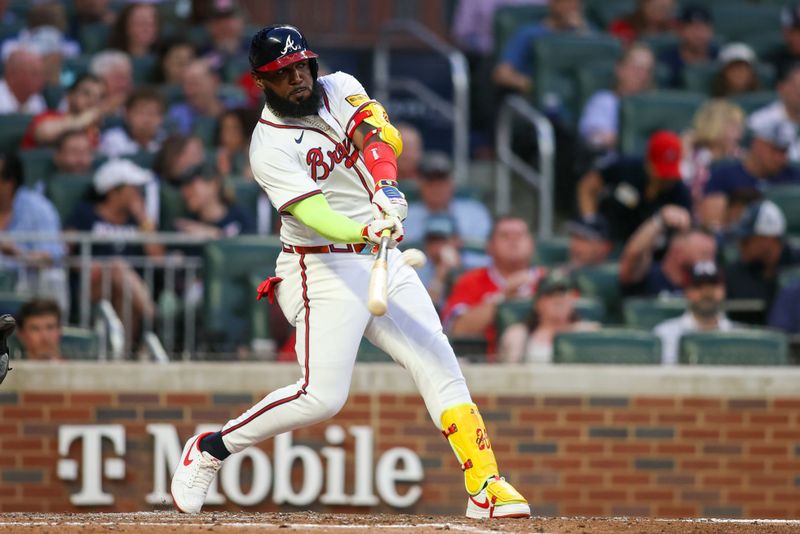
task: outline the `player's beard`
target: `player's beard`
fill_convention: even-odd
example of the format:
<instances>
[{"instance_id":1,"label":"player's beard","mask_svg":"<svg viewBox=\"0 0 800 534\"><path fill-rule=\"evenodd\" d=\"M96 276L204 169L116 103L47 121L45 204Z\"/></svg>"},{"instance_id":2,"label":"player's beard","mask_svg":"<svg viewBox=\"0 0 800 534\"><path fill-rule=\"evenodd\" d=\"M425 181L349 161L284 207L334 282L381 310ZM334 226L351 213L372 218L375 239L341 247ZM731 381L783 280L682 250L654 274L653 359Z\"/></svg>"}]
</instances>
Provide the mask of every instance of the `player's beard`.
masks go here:
<instances>
[{"instance_id":1,"label":"player's beard","mask_svg":"<svg viewBox=\"0 0 800 534\"><path fill-rule=\"evenodd\" d=\"M314 80L312 86L311 93L309 97L296 103L288 99L282 98L269 88L264 89L267 104L276 115L282 117L299 118L318 113L322 100L322 88L318 82Z\"/></svg>"}]
</instances>

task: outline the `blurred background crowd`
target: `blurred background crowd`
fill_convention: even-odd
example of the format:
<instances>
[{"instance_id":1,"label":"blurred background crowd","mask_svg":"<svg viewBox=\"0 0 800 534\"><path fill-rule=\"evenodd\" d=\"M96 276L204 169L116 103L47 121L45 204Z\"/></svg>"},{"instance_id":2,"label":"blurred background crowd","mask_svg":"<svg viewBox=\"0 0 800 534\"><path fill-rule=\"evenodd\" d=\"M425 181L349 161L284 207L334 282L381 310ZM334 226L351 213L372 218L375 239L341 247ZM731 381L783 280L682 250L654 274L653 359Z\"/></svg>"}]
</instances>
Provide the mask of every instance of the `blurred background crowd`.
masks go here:
<instances>
[{"instance_id":1,"label":"blurred background crowd","mask_svg":"<svg viewBox=\"0 0 800 534\"><path fill-rule=\"evenodd\" d=\"M733 0L453 0L440 2L440 37L457 49L470 68L469 163L465 171L454 162L448 133L423 106L393 94L385 103L406 144L399 162L400 184L410 202L404 246L423 249L429 259L420 274L459 353L477 361L543 363L601 358L613 363L696 363L722 346L733 363L790 363L794 336L800 332L800 167L800 2ZM342 44L330 38L320 40L298 20L260 20L258 4L233 0L47 1L0 0L0 230L0 312L16 313L19 320L18 353L34 360L85 357L161 358L265 357L294 362L292 331L276 307L254 302L255 288L273 267L280 221L249 172L248 145L264 101L250 79L247 57L250 36L263 24L295 22L321 57L321 74L346 69L372 91L371 42ZM555 148L553 182L554 236L537 227L536 191L515 184L509 209L499 213L495 204L496 124L504 102L512 95L520 96L549 122ZM395 64L435 91L450 83L441 60L405 41ZM544 147L532 124L514 123L512 147L521 160L535 162ZM391 17L409 16L407 2L385 2ZM364 342L363 360L385 358Z\"/></svg>"}]
</instances>

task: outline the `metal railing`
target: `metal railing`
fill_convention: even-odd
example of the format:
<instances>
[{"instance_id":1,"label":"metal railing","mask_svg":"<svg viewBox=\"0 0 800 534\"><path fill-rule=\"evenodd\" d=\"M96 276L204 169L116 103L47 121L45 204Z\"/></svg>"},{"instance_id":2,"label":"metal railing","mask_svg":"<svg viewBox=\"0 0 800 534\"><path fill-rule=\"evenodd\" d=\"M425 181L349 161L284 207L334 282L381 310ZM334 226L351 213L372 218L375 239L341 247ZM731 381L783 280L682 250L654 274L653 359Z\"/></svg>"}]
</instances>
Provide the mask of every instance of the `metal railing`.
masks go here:
<instances>
[{"instance_id":1,"label":"metal railing","mask_svg":"<svg viewBox=\"0 0 800 534\"><path fill-rule=\"evenodd\" d=\"M519 175L530 187L538 192L538 222L537 235L541 237L550 237L553 231L554 175L555 143L553 130L549 120L532 106L521 96L514 95L506 98L499 113L496 129L496 151L497 159L495 208L498 214L507 214L511 207L511 187L512 173ZM515 154L512 147L515 116L519 117L532 126L536 134L538 151L538 169Z\"/></svg>"},{"instance_id":2,"label":"metal railing","mask_svg":"<svg viewBox=\"0 0 800 534\"><path fill-rule=\"evenodd\" d=\"M453 124L453 146L454 176L459 183L466 183L469 159L469 69L465 56L458 50L416 21L407 19L397 19L388 22L381 29L373 57L374 83L375 88L374 95L377 100L387 103L390 90L404 89L427 104ZM453 102L449 102L416 79L391 77L390 69L392 37L401 34L409 34L448 61L453 89Z\"/></svg>"}]
</instances>

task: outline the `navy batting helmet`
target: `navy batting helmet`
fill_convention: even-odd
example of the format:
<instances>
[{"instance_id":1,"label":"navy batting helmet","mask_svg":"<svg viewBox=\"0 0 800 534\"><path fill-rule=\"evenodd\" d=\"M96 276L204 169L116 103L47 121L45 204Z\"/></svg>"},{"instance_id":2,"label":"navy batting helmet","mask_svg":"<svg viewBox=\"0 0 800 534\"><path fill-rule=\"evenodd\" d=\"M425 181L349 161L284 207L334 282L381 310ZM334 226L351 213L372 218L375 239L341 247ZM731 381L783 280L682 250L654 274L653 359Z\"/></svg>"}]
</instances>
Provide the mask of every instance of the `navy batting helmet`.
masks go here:
<instances>
[{"instance_id":1,"label":"navy batting helmet","mask_svg":"<svg viewBox=\"0 0 800 534\"><path fill-rule=\"evenodd\" d=\"M318 55L309 49L306 39L296 27L289 25L282 24L268 26L257 32L252 38L249 53L250 68L254 72L269 72L278 70L290 64L308 59L314 79L317 79L318 67L316 59Z\"/></svg>"}]
</instances>

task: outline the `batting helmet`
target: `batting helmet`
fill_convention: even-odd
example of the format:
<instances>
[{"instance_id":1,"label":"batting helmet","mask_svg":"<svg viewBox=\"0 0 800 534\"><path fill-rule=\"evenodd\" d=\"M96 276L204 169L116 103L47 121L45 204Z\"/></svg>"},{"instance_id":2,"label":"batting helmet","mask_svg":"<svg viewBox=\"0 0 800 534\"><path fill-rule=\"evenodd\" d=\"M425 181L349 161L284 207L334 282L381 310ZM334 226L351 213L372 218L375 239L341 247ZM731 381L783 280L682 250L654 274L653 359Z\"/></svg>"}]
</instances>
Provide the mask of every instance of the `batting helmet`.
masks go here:
<instances>
[{"instance_id":1,"label":"batting helmet","mask_svg":"<svg viewBox=\"0 0 800 534\"><path fill-rule=\"evenodd\" d=\"M257 32L252 38L249 53L250 68L254 72L269 72L278 70L290 64L308 59L314 80L318 75L317 54L308 49L308 43L300 31L294 26L281 24L268 26Z\"/></svg>"}]
</instances>

